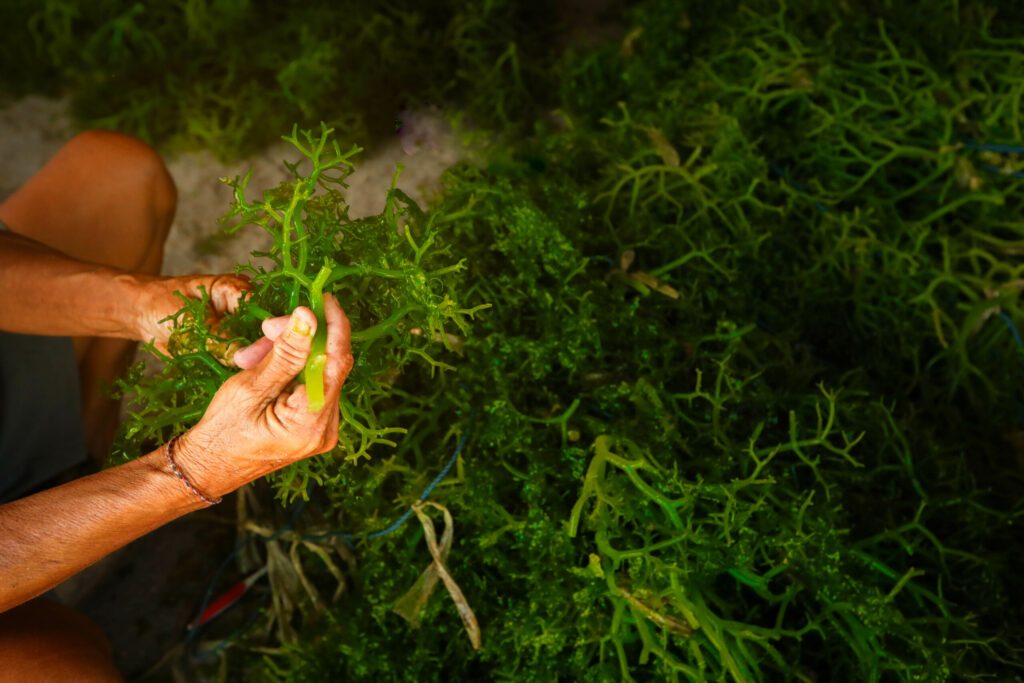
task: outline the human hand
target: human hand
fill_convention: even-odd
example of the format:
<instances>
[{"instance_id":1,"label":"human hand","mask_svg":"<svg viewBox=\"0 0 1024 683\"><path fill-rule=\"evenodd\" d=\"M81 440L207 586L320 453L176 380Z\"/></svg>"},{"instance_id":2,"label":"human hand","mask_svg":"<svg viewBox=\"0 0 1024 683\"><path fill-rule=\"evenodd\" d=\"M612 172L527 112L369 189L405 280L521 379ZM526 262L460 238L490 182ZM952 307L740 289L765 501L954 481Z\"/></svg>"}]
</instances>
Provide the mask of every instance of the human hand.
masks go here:
<instances>
[{"instance_id":1,"label":"human hand","mask_svg":"<svg viewBox=\"0 0 1024 683\"><path fill-rule=\"evenodd\" d=\"M134 307L137 318L134 325L137 339L146 342L152 341L159 352L168 353L167 347L173 327L171 321L164 320L182 308L182 300L174 294L178 291L189 297L199 298L203 295L199 288L205 288L209 296L210 314L208 320L213 328L225 314L236 311L239 300L252 288L246 279L236 275L198 275L193 276L153 278L142 283L138 303Z\"/></svg>"},{"instance_id":2,"label":"human hand","mask_svg":"<svg viewBox=\"0 0 1024 683\"><path fill-rule=\"evenodd\" d=\"M246 483L301 459L331 450L337 444L339 419L338 403L342 386L353 365L349 321L333 295L325 295L324 308L327 327L327 361L324 381L325 407L317 413L309 413L305 385L292 386L292 382L302 370L309 355L317 323L315 315L306 307L295 308L285 327L277 323L274 338L265 343L259 360L224 383L218 391L200 422L178 440L177 457L182 468L202 492L211 497L221 496Z\"/></svg>"},{"instance_id":3,"label":"human hand","mask_svg":"<svg viewBox=\"0 0 1024 683\"><path fill-rule=\"evenodd\" d=\"M290 326L291 316L286 315L265 319L261 325L264 336L250 345L237 349L231 358L233 364L242 369L249 369L257 366L274 347L274 343Z\"/></svg>"}]
</instances>

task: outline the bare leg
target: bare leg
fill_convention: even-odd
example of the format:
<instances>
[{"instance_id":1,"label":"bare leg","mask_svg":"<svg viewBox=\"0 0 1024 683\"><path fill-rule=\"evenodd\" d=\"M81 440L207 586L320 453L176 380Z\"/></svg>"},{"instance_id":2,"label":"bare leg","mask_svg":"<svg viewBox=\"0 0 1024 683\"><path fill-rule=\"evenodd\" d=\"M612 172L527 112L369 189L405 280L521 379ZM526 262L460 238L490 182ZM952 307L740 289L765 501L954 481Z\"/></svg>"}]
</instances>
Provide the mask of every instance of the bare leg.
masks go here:
<instances>
[{"instance_id":1,"label":"bare leg","mask_svg":"<svg viewBox=\"0 0 1024 683\"><path fill-rule=\"evenodd\" d=\"M68 681L87 683L112 683L124 680L113 664L109 642L97 625L80 613L47 600L40 598L24 604L0 615L0 679L23 683L61 683Z\"/></svg>"},{"instance_id":2,"label":"bare leg","mask_svg":"<svg viewBox=\"0 0 1024 683\"><path fill-rule=\"evenodd\" d=\"M79 134L60 150L55 157L0 206L0 219L13 231L36 240L77 259L142 273L159 274L163 256L163 246L173 218L177 199L176 186L159 156L147 144L125 135L101 130ZM76 337L73 341L79 369L87 449L93 457L101 459L108 455L117 421L118 403L103 396L103 387L123 372L133 355L135 343L124 340Z\"/></svg>"}]
</instances>

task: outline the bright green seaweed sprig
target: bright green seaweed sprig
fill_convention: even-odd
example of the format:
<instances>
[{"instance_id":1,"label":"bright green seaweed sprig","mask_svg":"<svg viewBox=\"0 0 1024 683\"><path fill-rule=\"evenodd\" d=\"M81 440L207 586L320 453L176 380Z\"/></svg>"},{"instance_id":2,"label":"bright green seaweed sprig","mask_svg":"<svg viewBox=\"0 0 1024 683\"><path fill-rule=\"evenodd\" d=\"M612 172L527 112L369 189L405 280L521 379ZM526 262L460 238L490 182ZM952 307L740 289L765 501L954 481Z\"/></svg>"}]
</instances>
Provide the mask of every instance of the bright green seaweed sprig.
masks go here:
<instances>
[{"instance_id":1,"label":"bright green seaweed sprig","mask_svg":"<svg viewBox=\"0 0 1024 683\"><path fill-rule=\"evenodd\" d=\"M221 382L233 373L211 353L211 345L252 341L258 334L258 323L269 316L285 314L298 305L309 305L323 323L323 294L330 292L339 299L352 323L353 347L357 362L348 381L339 406L342 417L337 455L351 462L370 456L374 447L395 445L394 436L406 432L404 421L393 412L401 394L421 390L417 382L429 383L436 370L447 370L469 332L469 320L484 304L468 310L457 305L455 285L466 264L452 259L444 234L434 216L422 212L412 199L392 185L382 214L350 220L342 191L352 169L351 158L361 150L355 147L343 152L325 125L319 134L294 131L286 138L303 157L288 166L294 178L252 200L247 198L250 176L227 181L234 191L234 204L225 218L231 232L255 225L270 234L273 246L258 260L239 269L251 279L252 292L236 315L228 316L218 332L205 323L204 300L186 301L185 308L175 316L175 346L181 351L163 357L164 369L148 378L137 368L121 386L132 404L119 448L122 457L130 457L146 446L180 432L200 415ZM286 498L304 494L310 478L324 485L337 475L333 456L296 464L277 476L278 492ZM325 325L320 325L304 375L312 410L323 403Z\"/></svg>"}]
</instances>

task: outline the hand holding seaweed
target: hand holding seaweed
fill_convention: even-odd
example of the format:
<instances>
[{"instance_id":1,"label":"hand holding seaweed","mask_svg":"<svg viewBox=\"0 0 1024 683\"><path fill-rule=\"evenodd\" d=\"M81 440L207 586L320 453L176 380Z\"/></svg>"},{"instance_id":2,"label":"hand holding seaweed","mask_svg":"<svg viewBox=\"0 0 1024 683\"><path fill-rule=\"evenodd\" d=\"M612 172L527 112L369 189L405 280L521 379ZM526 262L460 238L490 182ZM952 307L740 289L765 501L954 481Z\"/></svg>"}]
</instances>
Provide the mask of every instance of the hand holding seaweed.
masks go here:
<instances>
[{"instance_id":1,"label":"hand holding seaweed","mask_svg":"<svg viewBox=\"0 0 1024 683\"><path fill-rule=\"evenodd\" d=\"M249 281L235 275L206 276L195 276L154 278L142 284L139 303L134 307L139 317L136 323L139 339L151 342L160 353L177 353L180 349L170 349L177 340L172 322L174 314L181 308L183 296L189 299L207 300L209 306L205 314L206 322L215 328L224 316L237 312L239 302L250 289ZM220 359L229 362L235 347L225 347L221 349L209 349Z\"/></svg>"},{"instance_id":2,"label":"hand holding seaweed","mask_svg":"<svg viewBox=\"0 0 1024 683\"><path fill-rule=\"evenodd\" d=\"M198 480L201 489L218 497L272 471L311 455L330 451L337 444L339 415L336 407L344 383L353 364L350 344L351 332L347 318L335 299L327 294L324 306L324 323L320 323L308 308L298 307L291 315L288 328L274 340L273 347L256 366L233 376L220 387L199 423L179 440L179 457ZM305 385L289 386L313 355L318 331L325 327L321 391L325 392L318 408L314 409Z\"/></svg>"},{"instance_id":3,"label":"hand holding seaweed","mask_svg":"<svg viewBox=\"0 0 1024 683\"><path fill-rule=\"evenodd\" d=\"M331 398L323 376L329 371L326 313L328 293L340 300L352 324L351 339L356 360L343 397L337 397L340 414L337 452L350 461L370 456L372 448L395 445L394 435L405 432L401 408L395 398L430 390L440 371L454 367L441 357L453 355L469 331L468 321L479 308L461 309L454 298L463 262L452 263L440 220L423 212L406 194L392 186L381 215L350 220L342 192L358 147L343 152L325 125L318 134L294 131L286 139L303 155L299 162L286 164L293 179L251 201L246 195L250 177L224 181L233 189L234 203L226 218L229 232L256 225L271 235L272 247L260 255L271 263L239 267L249 279L250 294L214 328L207 316L212 293L202 289L200 298L181 297L185 306L170 318L175 330L169 354L150 344L150 348L166 363L159 374L148 378L138 365L121 384L121 391L130 394L133 406L121 433L118 449L122 457L137 455L144 443L161 441L183 432L200 418L222 383L235 373L211 352L217 348L234 348L256 341L256 348L243 352L243 365L270 347L256 338L263 322L304 305L318 320L304 374L303 396L314 413ZM279 494L287 498L305 494L309 479L326 484L339 474L330 460L304 461L278 475Z\"/></svg>"}]
</instances>

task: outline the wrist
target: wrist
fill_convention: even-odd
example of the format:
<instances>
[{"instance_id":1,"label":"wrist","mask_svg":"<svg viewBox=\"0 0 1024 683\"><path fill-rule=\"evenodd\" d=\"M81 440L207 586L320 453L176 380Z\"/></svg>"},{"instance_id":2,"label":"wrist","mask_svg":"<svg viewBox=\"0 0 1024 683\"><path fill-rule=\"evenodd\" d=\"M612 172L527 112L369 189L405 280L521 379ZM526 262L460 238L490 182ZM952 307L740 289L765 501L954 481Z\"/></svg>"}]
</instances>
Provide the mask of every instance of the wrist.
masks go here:
<instances>
[{"instance_id":1,"label":"wrist","mask_svg":"<svg viewBox=\"0 0 1024 683\"><path fill-rule=\"evenodd\" d=\"M216 500L238 488L245 482L237 481L237 473L225 465L225 458L195 438L191 431L178 437L175 441L173 459L185 478L204 496Z\"/></svg>"},{"instance_id":2,"label":"wrist","mask_svg":"<svg viewBox=\"0 0 1024 683\"><path fill-rule=\"evenodd\" d=\"M153 305L153 284L158 278L146 275L130 273L116 273L113 278L119 309L117 316L122 326L122 336L135 341L149 342L152 336L147 329L146 312L150 310Z\"/></svg>"},{"instance_id":3,"label":"wrist","mask_svg":"<svg viewBox=\"0 0 1024 683\"><path fill-rule=\"evenodd\" d=\"M193 484L207 497L219 498L266 474L266 469L254 469L251 462L231 455L230 451L215 441L207 440L195 427L177 438L174 456L180 467Z\"/></svg>"}]
</instances>

